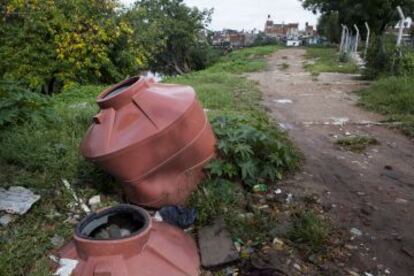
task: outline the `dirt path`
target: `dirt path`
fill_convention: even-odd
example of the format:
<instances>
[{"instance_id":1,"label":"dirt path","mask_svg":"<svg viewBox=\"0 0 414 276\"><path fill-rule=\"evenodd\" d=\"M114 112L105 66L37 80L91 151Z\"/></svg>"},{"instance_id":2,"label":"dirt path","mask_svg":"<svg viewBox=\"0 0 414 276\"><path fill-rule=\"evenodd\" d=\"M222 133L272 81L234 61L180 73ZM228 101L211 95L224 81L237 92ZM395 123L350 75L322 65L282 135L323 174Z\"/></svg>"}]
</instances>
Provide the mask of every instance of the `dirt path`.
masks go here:
<instances>
[{"instance_id":1,"label":"dirt path","mask_svg":"<svg viewBox=\"0 0 414 276\"><path fill-rule=\"evenodd\" d=\"M365 124L369 122L378 122L382 119L379 115L368 112L356 106L357 96L351 92L367 85L354 79L352 75L338 74L321 74L317 80L303 69L305 49L286 49L278 52L269 58L269 67L267 71L250 74L250 78L259 82L264 98L264 104L290 136L304 154L306 160L302 171L288 185L298 193L307 194L317 193L320 197L323 203L341 226L349 232L354 227L362 232L362 236L357 236L349 243L356 247L349 264L344 264L362 273L368 271L376 273L389 270L392 275L414 275L414 143L397 132L384 127ZM381 144L370 148L363 154L342 151L334 143L337 138L351 135L368 135L376 138ZM284 62L290 65L286 70L281 69Z\"/></svg>"}]
</instances>

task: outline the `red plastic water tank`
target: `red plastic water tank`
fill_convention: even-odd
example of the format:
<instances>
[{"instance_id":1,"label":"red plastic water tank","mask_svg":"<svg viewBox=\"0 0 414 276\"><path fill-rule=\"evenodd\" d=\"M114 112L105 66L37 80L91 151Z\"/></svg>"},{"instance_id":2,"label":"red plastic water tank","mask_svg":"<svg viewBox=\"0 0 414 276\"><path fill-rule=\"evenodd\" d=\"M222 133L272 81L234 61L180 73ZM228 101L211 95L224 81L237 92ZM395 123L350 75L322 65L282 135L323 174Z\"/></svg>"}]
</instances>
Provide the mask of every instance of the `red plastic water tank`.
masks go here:
<instances>
[{"instance_id":1,"label":"red plastic water tank","mask_svg":"<svg viewBox=\"0 0 414 276\"><path fill-rule=\"evenodd\" d=\"M198 102L194 91L191 87L179 85L163 84L157 84L152 81L136 77L128 79L106 90L98 97L97 102L101 110L94 118L93 123L83 140L81 146L81 151L85 158L94 162L109 173L120 179L124 185L127 197L134 204L151 207L159 207L170 204L177 205L184 204L189 195L195 190L203 175L202 168L214 155L216 142L214 134L203 109Z\"/></svg>"},{"instance_id":2,"label":"red plastic water tank","mask_svg":"<svg viewBox=\"0 0 414 276\"><path fill-rule=\"evenodd\" d=\"M180 229L166 223L153 221L144 209L130 205L121 205L88 216L76 226L73 240L59 251L59 257L78 261L77 265L72 274L76 276L151 276L166 275L170 276L199 275L199 258L196 244L190 236ZM111 232L111 228L118 228L118 237L105 238L103 233ZM128 232L124 237L120 236L123 230Z\"/></svg>"}]
</instances>

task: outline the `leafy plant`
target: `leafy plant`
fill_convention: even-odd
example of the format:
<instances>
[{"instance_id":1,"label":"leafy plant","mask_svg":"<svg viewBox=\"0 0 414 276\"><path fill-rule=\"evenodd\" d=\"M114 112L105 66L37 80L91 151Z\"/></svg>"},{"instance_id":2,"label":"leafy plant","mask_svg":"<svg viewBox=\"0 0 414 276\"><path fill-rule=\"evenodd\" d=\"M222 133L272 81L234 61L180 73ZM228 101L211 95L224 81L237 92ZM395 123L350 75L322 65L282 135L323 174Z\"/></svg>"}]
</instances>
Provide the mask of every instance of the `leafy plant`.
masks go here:
<instances>
[{"instance_id":1,"label":"leafy plant","mask_svg":"<svg viewBox=\"0 0 414 276\"><path fill-rule=\"evenodd\" d=\"M47 118L51 118L52 111L49 107L49 99L46 97L25 89L13 82L4 81L0 81L0 128L12 125L17 125L26 122L30 122L39 121L39 119Z\"/></svg>"},{"instance_id":2,"label":"leafy plant","mask_svg":"<svg viewBox=\"0 0 414 276\"><path fill-rule=\"evenodd\" d=\"M219 159L212 161L208 166L209 172L211 176L224 177L230 179L240 178L243 183L250 187L254 186L257 182L270 181L275 181L281 179L284 171L295 167L297 160L296 156L290 144L286 143L284 136L267 122L259 120L253 120L243 116L220 116L212 119L212 124L219 141L217 146L219 153Z\"/></svg>"}]
</instances>

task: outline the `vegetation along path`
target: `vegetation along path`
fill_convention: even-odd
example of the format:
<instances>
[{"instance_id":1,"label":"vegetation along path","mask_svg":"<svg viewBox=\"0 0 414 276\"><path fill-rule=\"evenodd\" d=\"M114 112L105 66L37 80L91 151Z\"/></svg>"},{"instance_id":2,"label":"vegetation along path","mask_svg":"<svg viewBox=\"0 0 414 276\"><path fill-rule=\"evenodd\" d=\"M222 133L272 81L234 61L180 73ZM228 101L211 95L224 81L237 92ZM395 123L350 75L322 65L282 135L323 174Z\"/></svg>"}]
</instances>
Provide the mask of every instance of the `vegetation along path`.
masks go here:
<instances>
[{"instance_id":1,"label":"vegetation along path","mask_svg":"<svg viewBox=\"0 0 414 276\"><path fill-rule=\"evenodd\" d=\"M413 218L414 202L414 145L410 139L379 123L383 119L380 115L367 112L356 105L358 98L353 92L364 87L368 84L357 80L354 75L333 73L322 73L317 77L305 71L304 67L306 50L301 49L286 49L277 52L269 58L268 70L249 74L250 78L259 82L264 98L264 105L286 130L304 154L305 159L302 171L287 183L285 188L294 190L296 194L319 194L324 207L350 235L349 247L354 251L349 264L343 264L364 271L384 271L393 275L411 275L414 270L414 222Z\"/></svg>"}]
</instances>

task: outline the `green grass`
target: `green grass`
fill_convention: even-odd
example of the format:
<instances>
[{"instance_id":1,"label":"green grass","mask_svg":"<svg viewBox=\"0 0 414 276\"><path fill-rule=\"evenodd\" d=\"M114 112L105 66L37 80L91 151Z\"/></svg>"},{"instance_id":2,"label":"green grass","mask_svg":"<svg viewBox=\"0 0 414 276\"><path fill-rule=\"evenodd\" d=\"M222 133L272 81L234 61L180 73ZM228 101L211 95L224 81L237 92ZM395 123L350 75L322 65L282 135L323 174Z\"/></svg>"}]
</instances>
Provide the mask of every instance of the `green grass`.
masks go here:
<instances>
[{"instance_id":1,"label":"green grass","mask_svg":"<svg viewBox=\"0 0 414 276\"><path fill-rule=\"evenodd\" d=\"M197 91L197 95L205 108L209 110L208 115L210 119L225 115L239 115L247 117L252 124L259 123L266 124L268 128L275 128L274 123L270 119L260 104L261 94L256 84L242 76L242 73L266 69L265 56L281 48L277 46L264 46L236 51L225 57L218 63L206 70L168 79L167 82L191 85ZM272 239L272 234L278 226L277 219L270 214L257 210L250 212L245 208L246 198L250 193L246 190L241 189L241 184L237 185L230 181L218 178L213 178L206 181L198 191L194 193L190 201L190 205L197 209L198 214L197 227L201 227L212 221L214 217L221 216L225 218L234 239L245 241L252 240L259 244L267 239ZM280 145L290 147L295 159L289 169L295 169L298 161L296 151L285 135L280 134ZM249 218L243 217L245 213L249 213Z\"/></svg>"},{"instance_id":2,"label":"green grass","mask_svg":"<svg viewBox=\"0 0 414 276\"><path fill-rule=\"evenodd\" d=\"M289 64L285 63L283 63L279 65L279 69L284 71L285 70L286 70L290 67Z\"/></svg>"},{"instance_id":3,"label":"green grass","mask_svg":"<svg viewBox=\"0 0 414 276\"><path fill-rule=\"evenodd\" d=\"M79 153L79 142L91 123L91 119L98 109L95 103L95 97L105 88L101 86L73 86L62 93L51 98L51 108L54 113L52 122L42 120L4 129L0 133L0 187L19 185L29 188L41 196L41 200L35 204L29 212L6 227L0 228L0 275L45 275L50 270L48 256L53 248L51 238L56 233L69 240L73 232L73 226L66 222L71 209L69 205L73 200L61 183L62 178L68 179L80 197L86 199L97 194L105 194L107 205L120 200L120 185L115 180L84 160ZM255 120L268 120L267 115L260 106L261 95L255 83L241 76L242 73L262 70L266 67L265 56L279 49L273 45L236 51L221 58L219 62L206 70L172 78L165 80L169 82L187 84L194 87L200 100L208 112L210 118L220 115L243 115ZM276 221L271 217L260 212L254 214L253 220L246 221L232 217L235 211L245 212L241 203L244 195L234 183L219 185L211 181L207 181L191 200L193 206L197 207L199 214L198 226L205 224L213 217L223 214L231 226L234 236L245 239L270 237ZM280 143L289 143L285 138ZM58 212L56 218L50 215Z\"/></svg>"},{"instance_id":4,"label":"green grass","mask_svg":"<svg viewBox=\"0 0 414 276\"><path fill-rule=\"evenodd\" d=\"M350 61L346 62L340 62L338 54L336 48L324 47L309 47L307 49L306 58L315 62L314 64L306 64L305 67L313 76L317 76L321 73L326 72L349 73L351 74L358 73L358 66L354 63Z\"/></svg>"},{"instance_id":5,"label":"green grass","mask_svg":"<svg viewBox=\"0 0 414 276\"><path fill-rule=\"evenodd\" d=\"M411 137L414 137L414 93L413 89L414 85L414 77L391 77L385 78L379 80L369 87L357 93L360 95L360 104L369 109L380 113L386 115L388 122L398 122L395 126L402 130L405 134Z\"/></svg>"},{"instance_id":6,"label":"green grass","mask_svg":"<svg viewBox=\"0 0 414 276\"><path fill-rule=\"evenodd\" d=\"M320 217L312 211L302 211L294 216L293 225L288 234L289 238L299 244L304 245L309 253L313 253L318 252L322 250L325 243L328 240L330 232L330 226L328 222Z\"/></svg>"},{"instance_id":7,"label":"green grass","mask_svg":"<svg viewBox=\"0 0 414 276\"><path fill-rule=\"evenodd\" d=\"M350 137L339 139L335 142L336 144L345 150L352 151L357 153L361 153L365 151L369 146L377 145L380 143L376 139L372 137L362 136L357 136L353 137Z\"/></svg>"},{"instance_id":8,"label":"green grass","mask_svg":"<svg viewBox=\"0 0 414 276\"><path fill-rule=\"evenodd\" d=\"M265 69L267 64L266 63L265 56L268 55L281 48L282 46L270 45L268 46L264 46L251 48L247 48L240 50L234 51L223 57L215 64L207 69L206 71L210 72L223 73L223 72L230 73L241 73L259 71Z\"/></svg>"}]
</instances>

